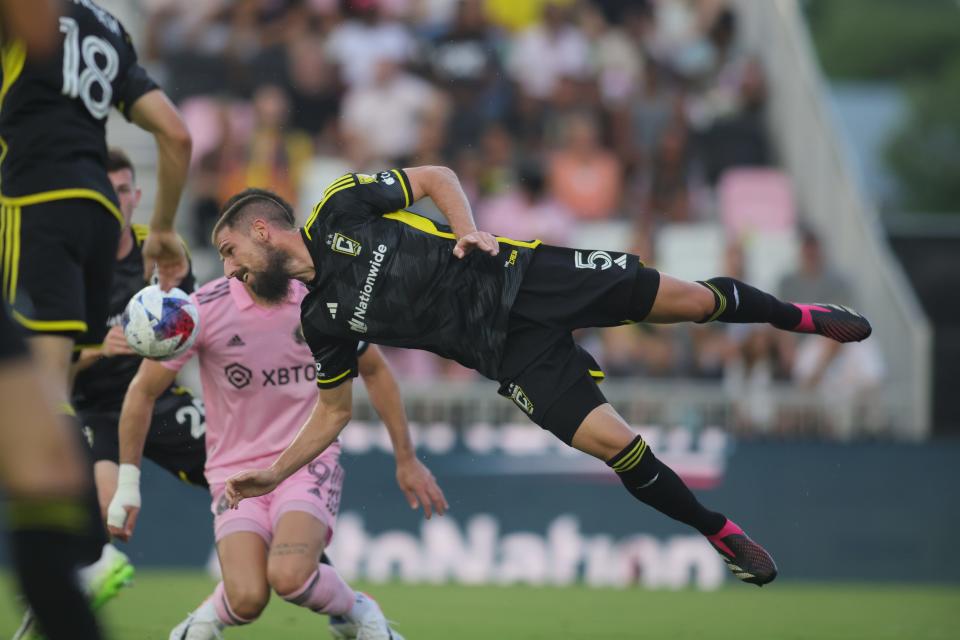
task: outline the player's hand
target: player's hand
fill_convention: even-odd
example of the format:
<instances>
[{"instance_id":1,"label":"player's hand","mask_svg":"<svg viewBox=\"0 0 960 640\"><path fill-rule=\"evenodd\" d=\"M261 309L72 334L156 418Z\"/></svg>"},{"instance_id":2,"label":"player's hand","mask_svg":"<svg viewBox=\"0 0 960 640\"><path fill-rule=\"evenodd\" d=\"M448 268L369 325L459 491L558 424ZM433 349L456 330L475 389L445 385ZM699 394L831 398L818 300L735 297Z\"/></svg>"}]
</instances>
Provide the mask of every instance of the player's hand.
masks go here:
<instances>
[{"instance_id":1,"label":"player's hand","mask_svg":"<svg viewBox=\"0 0 960 640\"><path fill-rule=\"evenodd\" d=\"M429 469L414 457L404 461L397 461L397 483L405 495L411 508L416 509L422 505L426 519L430 519L434 511L441 516L450 508L443 493Z\"/></svg>"},{"instance_id":2,"label":"player's hand","mask_svg":"<svg viewBox=\"0 0 960 640\"><path fill-rule=\"evenodd\" d=\"M126 542L132 537L141 505L139 486L140 471L135 465L121 464L119 471L116 491L108 507L107 514L107 527L110 535Z\"/></svg>"},{"instance_id":3,"label":"player's hand","mask_svg":"<svg viewBox=\"0 0 960 640\"><path fill-rule=\"evenodd\" d=\"M144 263L144 272L149 277L156 269L161 290L168 291L179 284L189 271L189 265L184 246L174 230L155 230L151 229L142 247L142 251Z\"/></svg>"},{"instance_id":4,"label":"player's hand","mask_svg":"<svg viewBox=\"0 0 960 640\"><path fill-rule=\"evenodd\" d=\"M101 355L105 357L111 357L123 355L135 355L135 353L129 346L123 333L122 327L118 325L112 327L108 332L101 348Z\"/></svg>"},{"instance_id":5,"label":"player's hand","mask_svg":"<svg viewBox=\"0 0 960 640\"><path fill-rule=\"evenodd\" d=\"M492 234L481 231L474 231L459 238L456 245L453 250L454 255L458 258L463 258L475 249L480 250L492 256L498 255L499 251L499 245L496 239Z\"/></svg>"},{"instance_id":6,"label":"player's hand","mask_svg":"<svg viewBox=\"0 0 960 640\"><path fill-rule=\"evenodd\" d=\"M236 509L242 499L266 494L274 490L279 483L276 473L269 469L263 469L238 473L228 479L226 485L225 494L231 509Z\"/></svg>"}]
</instances>

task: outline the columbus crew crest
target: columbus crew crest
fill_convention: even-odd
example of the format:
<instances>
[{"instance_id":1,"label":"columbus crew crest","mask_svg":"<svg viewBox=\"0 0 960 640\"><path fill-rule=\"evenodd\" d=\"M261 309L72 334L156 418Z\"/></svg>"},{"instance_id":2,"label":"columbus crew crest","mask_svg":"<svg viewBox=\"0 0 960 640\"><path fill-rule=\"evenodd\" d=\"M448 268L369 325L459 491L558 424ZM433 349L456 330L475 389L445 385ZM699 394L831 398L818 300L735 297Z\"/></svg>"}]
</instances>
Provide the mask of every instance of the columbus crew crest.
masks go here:
<instances>
[{"instance_id":1,"label":"columbus crew crest","mask_svg":"<svg viewBox=\"0 0 960 640\"><path fill-rule=\"evenodd\" d=\"M354 257L360 254L361 248L360 243L338 232L327 236L327 245L334 251L346 255Z\"/></svg>"}]
</instances>

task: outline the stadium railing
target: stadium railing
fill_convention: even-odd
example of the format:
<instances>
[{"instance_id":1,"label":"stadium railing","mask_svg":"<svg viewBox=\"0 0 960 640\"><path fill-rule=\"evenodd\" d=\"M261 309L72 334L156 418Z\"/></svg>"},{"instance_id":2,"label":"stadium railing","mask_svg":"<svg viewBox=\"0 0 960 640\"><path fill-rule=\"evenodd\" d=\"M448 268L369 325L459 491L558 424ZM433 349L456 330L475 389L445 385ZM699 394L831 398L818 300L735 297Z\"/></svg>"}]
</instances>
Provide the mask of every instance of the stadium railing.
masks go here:
<instances>
[{"instance_id":1,"label":"stadium railing","mask_svg":"<svg viewBox=\"0 0 960 640\"><path fill-rule=\"evenodd\" d=\"M888 370L884 399L895 409L895 428L901 437L920 439L928 436L931 426L931 326L901 268L889 248L875 208L854 176L838 134L838 121L830 109L819 65L797 0L734 0L747 48L758 54L764 65L769 88L768 111L770 133L779 152L781 164L791 175L801 210L823 239L833 263L854 280L858 304L874 325L874 339L880 344Z\"/></svg>"}]
</instances>

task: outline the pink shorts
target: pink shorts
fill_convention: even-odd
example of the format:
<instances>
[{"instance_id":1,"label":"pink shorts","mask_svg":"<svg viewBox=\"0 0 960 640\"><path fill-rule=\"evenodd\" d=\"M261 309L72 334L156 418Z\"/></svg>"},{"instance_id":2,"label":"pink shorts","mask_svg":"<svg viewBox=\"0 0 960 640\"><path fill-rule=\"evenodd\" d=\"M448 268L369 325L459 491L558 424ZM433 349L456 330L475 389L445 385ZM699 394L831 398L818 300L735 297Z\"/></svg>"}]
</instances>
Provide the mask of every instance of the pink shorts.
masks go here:
<instances>
[{"instance_id":1,"label":"pink shorts","mask_svg":"<svg viewBox=\"0 0 960 640\"><path fill-rule=\"evenodd\" d=\"M267 545L271 544L273 532L281 516L290 511L306 512L321 521L327 528L326 545L330 543L340 502L344 471L337 461L339 456L326 454L306 465L280 484L273 492L257 497L243 499L236 510L228 509L224 490L225 484L218 484L211 487L215 538L217 542L230 534L240 532L252 532L263 538Z\"/></svg>"}]
</instances>

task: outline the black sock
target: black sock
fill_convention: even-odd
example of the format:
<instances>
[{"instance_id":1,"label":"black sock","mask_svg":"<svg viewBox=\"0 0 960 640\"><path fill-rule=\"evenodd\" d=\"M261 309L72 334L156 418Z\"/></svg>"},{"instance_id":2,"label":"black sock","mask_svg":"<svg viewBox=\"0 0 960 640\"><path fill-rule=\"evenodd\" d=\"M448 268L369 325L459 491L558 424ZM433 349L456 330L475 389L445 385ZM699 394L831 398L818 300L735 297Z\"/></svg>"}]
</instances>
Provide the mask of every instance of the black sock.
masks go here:
<instances>
[{"instance_id":1,"label":"black sock","mask_svg":"<svg viewBox=\"0 0 960 640\"><path fill-rule=\"evenodd\" d=\"M712 291L715 299L715 309L702 322L719 321L729 323L768 323L780 329L791 330L801 322L802 316L800 309L795 305L788 302L783 302L774 296L736 279L725 277L716 277L699 283Z\"/></svg>"},{"instance_id":2,"label":"black sock","mask_svg":"<svg viewBox=\"0 0 960 640\"><path fill-rule=\"evenodd\" d=\"M77 569L96 560L103 545L99 520L99 512L91 513L89 500L82 498L29 498L10 496L8 518L13 559L22 591L34 613L37 626L47 640L72 639L99 640L101 636L88 599L81 588L77 574Z\"/></svg>"},{"instance_id":3,"label":"black sock","mask_svg":"<svg viewBox=\"0 0 960 640\"><path fill-rule=\"evenodd\" d=\"M710 511L702 505L675 472L658 460L639 435L630 444L607 463L616 473L626 488L633 496L664 514L696 529L704 535L714 535L726 524L726 518L722 514Z\"/></svg>"}]
</instances>

